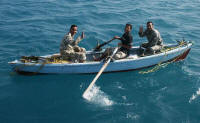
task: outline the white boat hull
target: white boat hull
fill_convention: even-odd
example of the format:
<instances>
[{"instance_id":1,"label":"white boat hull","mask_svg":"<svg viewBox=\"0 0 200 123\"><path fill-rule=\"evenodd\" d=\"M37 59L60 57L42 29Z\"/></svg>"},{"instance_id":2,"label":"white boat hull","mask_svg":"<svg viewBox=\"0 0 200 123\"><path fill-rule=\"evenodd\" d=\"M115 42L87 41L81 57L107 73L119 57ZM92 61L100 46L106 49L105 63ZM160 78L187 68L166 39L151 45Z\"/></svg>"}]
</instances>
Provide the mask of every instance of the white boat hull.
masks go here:
<instances>
[{"instance_id":1,"label":"white boat hull","mask_svg":"<svg viewBox=\"0 0 200 123\"><path fill-rule=\"evenodd\" d=\"M191 48L192 44L188 42L188 44L179 47L166 52L162 52L158 54L146 56L144 57L139 57L135 54L130 55L128 58L112 61L104 71L105 72L106 72L126 71L140 69L152 66L160 63L163 62L171 61L172 60L177 61L185 59ZM15 60L15 61L9 63L15 71L22 72L41 73L58 73L56 74L65 73L72 73L70 74L77 73L97 73L100 69L104 63L102 62L96 62L96 61L81 63L55 63L51 64L31 63L23 63L19 60Z\"/></svg>"}]
</instances>

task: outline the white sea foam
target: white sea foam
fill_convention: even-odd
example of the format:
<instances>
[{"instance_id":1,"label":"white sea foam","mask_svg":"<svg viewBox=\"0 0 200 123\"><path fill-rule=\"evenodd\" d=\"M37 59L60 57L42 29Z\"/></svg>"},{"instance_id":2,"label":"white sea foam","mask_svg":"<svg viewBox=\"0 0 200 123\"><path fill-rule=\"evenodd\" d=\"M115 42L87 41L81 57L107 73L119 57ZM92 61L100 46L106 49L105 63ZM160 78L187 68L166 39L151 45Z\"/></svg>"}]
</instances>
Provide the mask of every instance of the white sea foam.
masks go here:
<instances>
[{"instance_id":1,"label":"white sea foam","mask_svg":"<svg viewBox=\"0 0 200 123\"><path fill-rule=\"evenodd\" d=\"M123 88L123 87L119 85L119 86L116 87L119 89L124 90L126 88Z\"/></svg>"},{"instance_id":2,"label":"white sea foam","mask_svg":"<svg viewBox=\"0 0 200 123\"><path fill-rule=\"evenodd\" d=\"M122 83L120 82L116 82L115 85L116 88L123 90L125 90L125 88L124 88Z\"/></svg>"},{"instance_id":3,"label":"white sea foam","mask_svg":"<svg viewBox=\"0 0 200 123\"><path fill-rule=\"evenodd\" d=\"M128 98L126 96L122 96L123 100L126 100Z\"/></svg>"},{"instance_id":4,"label":"white sea foam","mask_svg":"<svg viewBox=\"0 0 200 123\"><path fill-rule=\"evenodd\" d=\"M189 101L190 104L193 100L195 100L199 95L200 97L200 88L195 92L197 93L193 94Z\"/></svg>"},{"instance_id":5,"label":"white sea foam","mask_svg":"<svg viewBox=\"0 0 200 123\"><path fill-rule=\"evenodd\" d=\"M127 113L126 116L126 118L134 120L138 119L140 116L134 113Z\"/></svg>"},{"instance_id":6,"label":"white sea foam","mask_svg":"<svg viewBox=\"0 0 200 123\"><path fill-rule=\"evenodd\" d=\"M89 102L101 105L102 106L110 106L114 104L114 102L108 98L108 97L104 92L100 90L100 87L98 87L95 85L88 91L89 92L84 95L83 94L83 98L87 99Z\"/></svg>"},{"instance_id":7,"label":"white sea foam","mask_svg":"<svg viewBox=\"0 0 200 123\"><path fill-rule=\"evenodd\" d=\"M117 105L124 106L133 106L135 104L133 103L116 103Z\"/></svg>"}]
</instances>

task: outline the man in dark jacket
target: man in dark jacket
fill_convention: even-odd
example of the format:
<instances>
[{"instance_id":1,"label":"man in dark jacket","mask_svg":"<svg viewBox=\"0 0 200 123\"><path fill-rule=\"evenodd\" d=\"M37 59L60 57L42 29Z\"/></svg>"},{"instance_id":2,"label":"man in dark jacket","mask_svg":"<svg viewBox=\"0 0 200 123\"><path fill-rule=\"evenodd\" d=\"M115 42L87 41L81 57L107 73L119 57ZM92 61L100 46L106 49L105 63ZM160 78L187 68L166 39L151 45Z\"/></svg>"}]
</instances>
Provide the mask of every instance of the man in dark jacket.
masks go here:
<instances>
[{"instance_id":1,"label":"man in dark jacket","mask_svg":"<svg viewBox=\"0 0 200 123\"><path fill-rule=\"evenodd\" d=\"M113 39L117 39L121 41L122 42L118 43L119 48L120 47L116 54L114 55L114 59L121 59L127 57L129 55L131 47L132 47L133 38L131 34L132 29L132 25L130 24L126 24L124 31L124 35L123 33L122 37L116 36L113 37ZM107 48L101 57L97 58L94 58L94 60L98 61L112 54L112 53L114 49L115 48Z\"/></svg>"},{"instance_id":2,"label":"man in dark jacket","mask_svg":"<svg viewBox=\"0 0 200 123\"><path fill-rule=\"evenodd\" d=\"M126 24L124 31L124 35L123 33L122 37L116 36L114 36L114 39L117 39L121 41L121 42L117 44L121 47L120 48L119 50L114 57L115 59L119 59L124 58L128 56L131 48L132 46L133 38L131 33L132 29L132 25L130 24Z\"/></svg>"},{"instance_id":3,"label":"man in dark jacket","mask_svg":"<svg viewBox=\"0 0 200 123\"><path fill-rule=\"evenodd\" d=\"M163 41L158 30L154 29L153 23L150 21L148 22L147 23L147 28L144 32L143 29L143 28L141 25L139 32L139 36L142 37L146 36L148 41L147 43L144 43L139 47L143 50L142 55L144 55L144 52L147 50L151 52L151 53L155 53L155 51L159 50L163 47L162 46Z\"/></svg>"}]
</instances>

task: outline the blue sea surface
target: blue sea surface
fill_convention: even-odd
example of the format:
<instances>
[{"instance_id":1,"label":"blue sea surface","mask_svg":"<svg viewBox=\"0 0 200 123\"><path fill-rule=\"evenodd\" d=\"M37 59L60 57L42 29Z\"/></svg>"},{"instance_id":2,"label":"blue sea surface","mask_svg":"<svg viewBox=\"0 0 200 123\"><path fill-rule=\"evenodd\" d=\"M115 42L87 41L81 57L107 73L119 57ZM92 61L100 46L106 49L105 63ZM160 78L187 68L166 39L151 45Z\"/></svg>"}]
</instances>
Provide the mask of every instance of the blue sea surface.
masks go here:
<instances>
[{"instance_id":1,"label":"blue sea surface","mask_svg":"<svg viewBox=\"0 0 200 123\"><path fill-rule=\"evenodd\" d=\"M200 0L172 0L168 1L162 0L98 0L35 0L1 0L0 3L0 97L0 123L200 123L200 54L199 50L200 44ZM101 75L96 84L94 90L94 98L88 101L81 96L96 74L77 75L63 74L38 75L27 76L14 73L8 63L23 56L37 55L37 56L55 53L59 52L60 43L63 37L68 31L71 24L78 24L78 36L84 30L86 37L79 45L89 50L95 47L98 40L101 42L110 40L115 35L122 36L125 23L131 23L133 26L132 34L134 38L134 45L139 45L147 40L138 36L138 31L141 24L145 28L147 21L152 21L155 28L159 30L163 39L165 44L170 43L176 43L176 40L180 40L184 39L193 42L193 46L187 58L183 61L171 64L154 72L146 74L139 74L140 70L127 72L109 73ZM105 47L117 46L118 41L114 41Z\"/></svg>"}]
</instances>

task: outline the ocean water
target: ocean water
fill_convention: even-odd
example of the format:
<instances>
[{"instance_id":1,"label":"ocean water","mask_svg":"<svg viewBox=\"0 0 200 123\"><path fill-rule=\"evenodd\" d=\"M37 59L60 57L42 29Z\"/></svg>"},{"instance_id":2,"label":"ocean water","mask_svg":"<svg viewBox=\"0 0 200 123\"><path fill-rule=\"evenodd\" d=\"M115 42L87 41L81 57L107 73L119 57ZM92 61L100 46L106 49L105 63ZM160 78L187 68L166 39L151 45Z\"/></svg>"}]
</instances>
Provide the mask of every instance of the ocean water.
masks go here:
<instances>
[{"instance_id":1,"label":"ocean water","mask_svg":"<svg viewBox=\"0 0 200 123\"><path fill-rule=\"evenodd\" d=\"M200 38L200 0L172 0L168 1L160 0L125 0L121 1L111 0L40 0L36 1L32 0L21 0L13 1L1 0L0 3L0 97L0 123L148 123L200 123L200 54L199 50L200 44L199 40ZM59 48L60 42L64 35L68 31L71 24L77 24L79 29L78 36L84 30L86 37L79 45L90 51L96 45L97 39L101 42L109 40L116 35L122 36L125 23L131 23L133 26L134 45L138 45L145 41L145 38L139 38L137 33L141 24L145 27L146 21L153 21L155 28L159 30L165 43L174 43L178 40L184 39L192 41L194 45L187 58L183 61L171 64L154 72L146 74L141 74L137 71L102 74L91 91L92 97L87 100L81 96L96 74L76 75L63 74L57 75L42 75L26 76L13 73L7 62L17 59L24 55L44 55L59 52ZM114 41L106 47L116 46L118 42Z\"/></svg>"}]
</instances>

